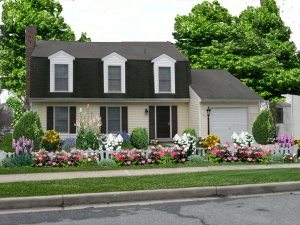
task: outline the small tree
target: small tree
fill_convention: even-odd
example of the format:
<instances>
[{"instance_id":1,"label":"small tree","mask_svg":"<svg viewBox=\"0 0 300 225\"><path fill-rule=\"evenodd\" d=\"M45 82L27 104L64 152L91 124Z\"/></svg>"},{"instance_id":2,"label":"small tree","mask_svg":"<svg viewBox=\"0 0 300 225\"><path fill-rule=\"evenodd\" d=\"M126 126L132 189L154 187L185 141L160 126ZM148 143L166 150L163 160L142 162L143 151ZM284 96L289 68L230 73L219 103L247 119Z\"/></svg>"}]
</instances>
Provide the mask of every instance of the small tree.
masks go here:
<instances>
[{"instance_id":1,"label":"small tree","mask_svg":"<svg viewBox=\"0 0 300 225\"><path fill-rule=\"evenodd\" d=\"M149 139L148 138L148 134L145 128L135 128L132 132L132 133L130 137L131 144L136 148L140 149L145 148L148 146Z\"/></svg>"},{"instance_id":2,"label":"small tree","mask_svg":"<svg viewBox=\"0 0 300 225\"><path fill-rule=\"evenodd\" d=\"M43 133L39 116L36 112L34 112L28 111L30 112L25 112L22 118L18 121L14 127L13 136L14 139L18 139L22 137L26 138L27 139L33 140L34 146L34 150L36 150L40 149Z\"/></svg>"},{"instance_id":3,"label":"small tree","mask_svg":"<svg viewBox=\"0 0 300 225\"><path fill-rule=\"evenodd\" d=\"M253 124L252 132L255 140L258 144L268 144L268 139L273 138L274 138L276 129L275 130L275 126L273 118L271 111L267 110L263 110L256 119L254 123Z\"/></svg>"}]
</instances>

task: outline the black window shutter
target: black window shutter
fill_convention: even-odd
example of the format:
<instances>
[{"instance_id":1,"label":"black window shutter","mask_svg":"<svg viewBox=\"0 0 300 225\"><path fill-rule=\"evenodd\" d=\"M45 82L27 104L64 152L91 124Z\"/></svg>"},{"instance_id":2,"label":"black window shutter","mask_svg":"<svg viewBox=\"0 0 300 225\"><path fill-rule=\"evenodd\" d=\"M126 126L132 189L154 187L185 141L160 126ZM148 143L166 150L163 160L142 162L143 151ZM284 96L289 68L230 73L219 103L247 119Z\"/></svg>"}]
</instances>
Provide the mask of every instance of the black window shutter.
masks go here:
<instances>
[{"instance_id":1,"label":"black window shutter","mask_svg":"<svg viewBox=\"0 0 300 225\"><path fill-rule=\"evenodd\" d=\"M47 116L46 114L47 120L47 130L53 130L53 125L54 121L52 120L54 120L53 113L53 107L51 106L47 106Z\"/></svg>"},{"instance_id":2,"label":"black window shutter","mask_svg":"<svg viewBox=\"0 0 300 225\"><path fill-rule=\"evenodd\" d=\"M122 131L126 131L124 132L128 133L128 108L126 107L122 107Z\"/></svg>"},{"instance_id":3,"label":"black window shutter","mask_svg":"<svg viewBox=\"0 0 300 225\"><path fill-rule=\"evenodd\" d=\"M149 106L149 134L150 140L153 139L155 139L155 107L153 106Z\"/></svg>"},{"instance_id":4,"label":"black window shutter","mask_svg":"<svg viewBox=\"0 0 300 225\"><path fill-rule=\"evenodd\" d=\"M75 127L76 121L76 108L75 106L71 106L70 109L70 113L69 117L70 115L69 122L70 132L71 134L75 134L76 132L76 125Z\"/></svg>"},{"instance_id":5,"label":"black window shutter","mask_svg":"<svg viewBox=\"0 0 300 225\"><path fill-rule=\"evenodd\" d=\"M178 126L177 111L177 106L172 106L172 137L173 137L177 134L178 130Z\"/></svg>"},{"instance_id":6,"label":"black window shutter","mask_svg":"<svg viewBox=\"0 0 300 225\"><path fill-rule=\"evenodd\" d=\"M100 111L101 123L102 123L101 128L101 133L106 133L106 107L100 107Z\"/></svg>"}]
</instances>

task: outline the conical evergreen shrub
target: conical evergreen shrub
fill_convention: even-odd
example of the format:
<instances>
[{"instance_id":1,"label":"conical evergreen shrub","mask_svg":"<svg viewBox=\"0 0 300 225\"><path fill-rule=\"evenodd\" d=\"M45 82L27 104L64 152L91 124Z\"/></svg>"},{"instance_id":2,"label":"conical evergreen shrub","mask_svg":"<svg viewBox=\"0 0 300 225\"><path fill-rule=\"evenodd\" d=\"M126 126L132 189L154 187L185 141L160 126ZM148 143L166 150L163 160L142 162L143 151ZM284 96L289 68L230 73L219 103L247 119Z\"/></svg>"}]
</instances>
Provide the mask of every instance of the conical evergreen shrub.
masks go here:
<instances>
[{"instance_id":1,"label":"conical evergreen shrub","mask_svg":"<svg viewBox=\"0 0 300 225\"><path fill-rule=\"evenodd\" d=\"M31 112L29 111L24 113L24 114L14 127L13 136L13 138L17 140L21 137L24 137L33 141L34 145L34 150L39 150L41 146L42 137L44 133L43 132L39 116L36 112Z\"/></svg>"},{"instance_id":2,"label":"conical evergreen shrub","mask_svg":"<svg viewBox=\"0 0 300 225\"><path fill-rule=\"evenodd\" d=\"M256 119L254 123L253 122L252 133L256 142L263 145L268 144L268 139L276 137L275 136L276 129L271 111L267 110L263 110Z\"/></svg>"}]
</instances>

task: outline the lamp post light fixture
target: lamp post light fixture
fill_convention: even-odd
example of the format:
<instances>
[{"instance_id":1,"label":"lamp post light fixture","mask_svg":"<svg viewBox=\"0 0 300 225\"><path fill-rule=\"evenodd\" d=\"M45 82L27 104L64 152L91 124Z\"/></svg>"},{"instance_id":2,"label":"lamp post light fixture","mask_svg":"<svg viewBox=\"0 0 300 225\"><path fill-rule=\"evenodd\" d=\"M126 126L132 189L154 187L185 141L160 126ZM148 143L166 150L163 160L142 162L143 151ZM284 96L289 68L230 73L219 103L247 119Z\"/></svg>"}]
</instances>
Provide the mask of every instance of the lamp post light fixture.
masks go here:
<instances>
[{"instance_id":1,"label":"lamp post light fixture","mask_svg":"<svg viewBox=\"0 0 300 225\"><path fill-rule=\"evenodd\" d=\"M209 105L206 111L207 111L207 117L208 131L208 135L210 135L210 118L211 108L210 110Z\"/></svg>"},{"instance_id":2,"label":"lamp post light fixture","mask_svg":"<svg viewBox=\"0 0 300 225\"><path fill-rule=\"evenodd\" d=\"M145 108L145 114L148 114L149 110L148 112L148 108Z\"/></svg>"}]
</instances>

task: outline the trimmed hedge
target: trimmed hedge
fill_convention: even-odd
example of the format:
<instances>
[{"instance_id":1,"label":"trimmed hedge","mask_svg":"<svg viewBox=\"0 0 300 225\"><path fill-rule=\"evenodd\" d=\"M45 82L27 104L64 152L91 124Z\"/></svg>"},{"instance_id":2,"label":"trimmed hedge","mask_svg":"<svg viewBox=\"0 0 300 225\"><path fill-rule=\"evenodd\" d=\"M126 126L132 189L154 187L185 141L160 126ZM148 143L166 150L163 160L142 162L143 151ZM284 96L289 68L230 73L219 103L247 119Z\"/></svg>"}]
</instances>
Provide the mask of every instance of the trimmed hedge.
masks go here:
<instances>
[{"instance_id":1,"label":"trimmed hedge","mask_svg":"<svg viewBox=\"0 0 300 225\"><path fill-rule=\"evenodd\" d=\"M149 145L148 144L149 141L147 132L145 128L135 128L132 132L130 139L131 145L136 148L139 149L145 148Z\"/></svg>"},{"instance_id":2,"label":"trimmed hedge","mask_svg":"<svg viewBox=\"0 0 300 225\"><path fill-rule=\"evenodd\" d=\"M255 140L258 144L260 144L264 145L268 144L268 139L274 138L276 130L273 118L271 111L267 110L263 110L256 119L254 123L253 124L252 133Z\"/></svg>"},{"instance_id":3,"label":"trimmed hedge","mask_svg":"<svg viewBox=\"0 0 300 225\"><path fill-rule=\"evenodd\" d=\"M12 138L12 133L5 133L2 140L0 142L0 150L4 150L6 152L12 152L14 151L12 147L12 142L13 136Z\"/></svg>"}]
</instances>

